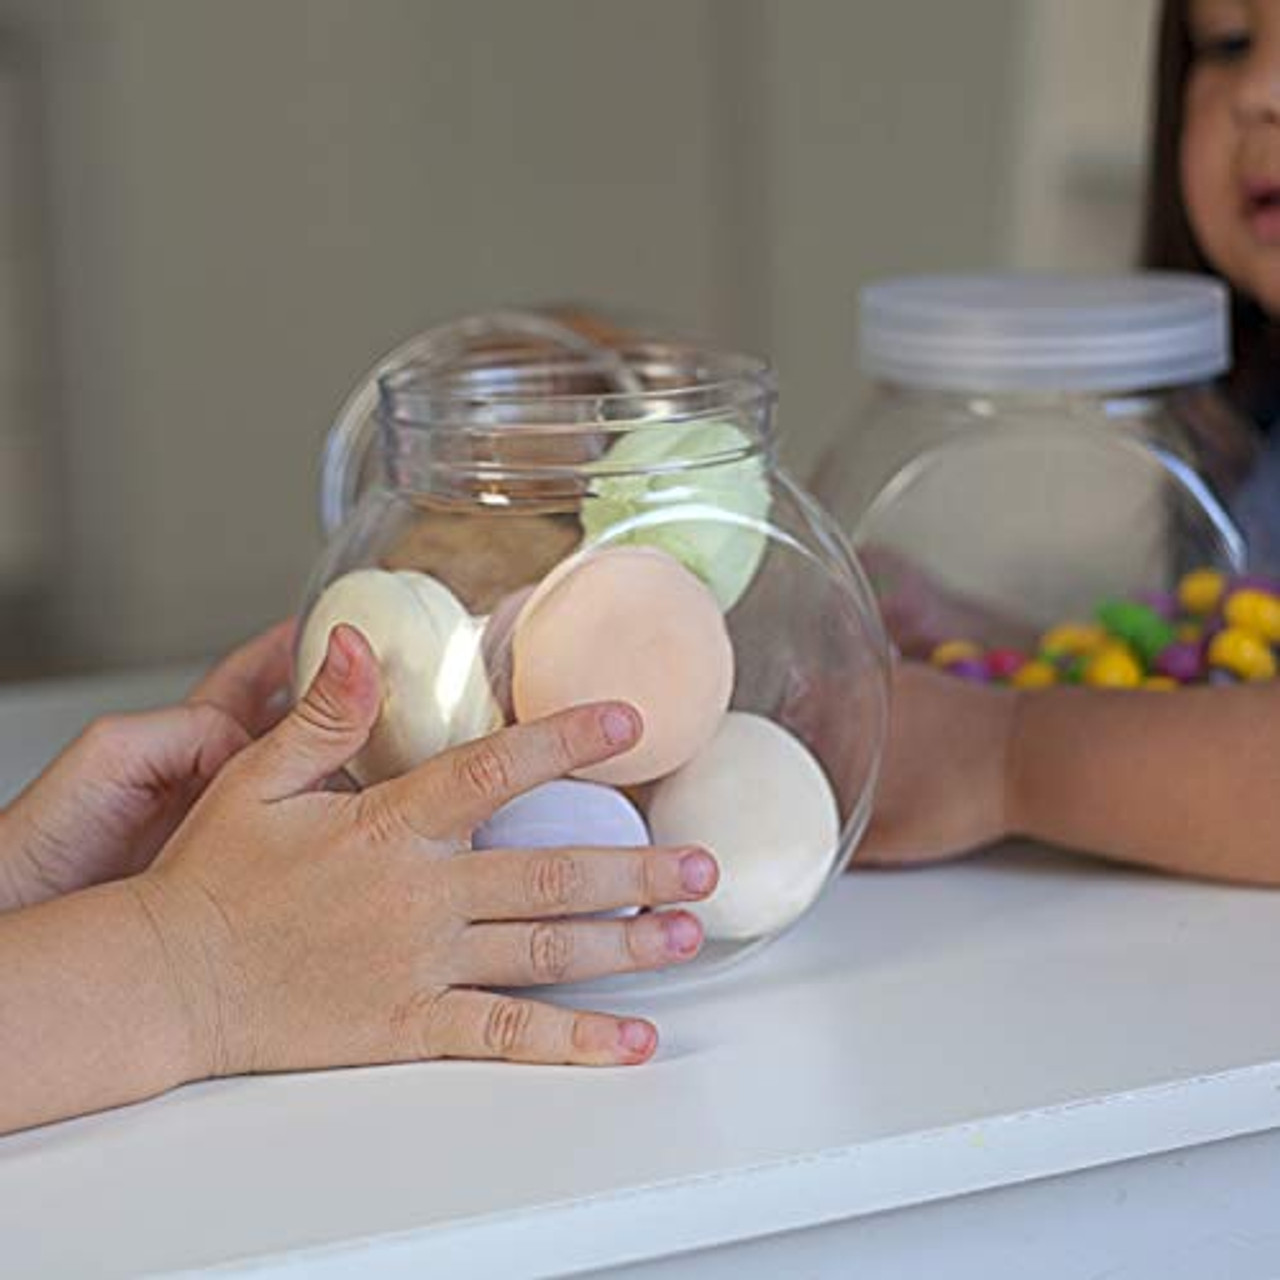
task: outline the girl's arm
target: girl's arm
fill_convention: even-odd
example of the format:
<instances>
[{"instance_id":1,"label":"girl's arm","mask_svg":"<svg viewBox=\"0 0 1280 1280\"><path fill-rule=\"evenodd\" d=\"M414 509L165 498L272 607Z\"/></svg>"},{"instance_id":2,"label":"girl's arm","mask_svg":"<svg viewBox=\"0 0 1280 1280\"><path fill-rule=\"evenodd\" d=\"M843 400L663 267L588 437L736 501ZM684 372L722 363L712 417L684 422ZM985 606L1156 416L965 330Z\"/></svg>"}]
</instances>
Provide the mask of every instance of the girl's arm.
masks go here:
<instances>
[{"instance_id":1,"label":"girl's arm","mask_svg":"<svg viewBox=\"0 0 1280 1280\"><path fill-rule=\"evenodd\" d=\"M890 746L873 826L858 861L883 864L924 862L961 854L1008 836L1020 835L1094 854L1189 875L1280 885L1280 684L1154 692L1065 688L1024 692L978 687L924 667L905 665L897 672Z\"/></svg>"},{"instance_id":2,"label":"girl's arm","mask_svg":"<svg viewBox=\"0 0 1280 1280\"><path fill-rule=\"evenodd\" d=\"M1280 885L1280 683L1226 688L1201 687L1168 693L1066 689L1019 695L1008 748L1007 803L1009 830L1049 842L1188 875Z\"/></svg>"}]
</instances>

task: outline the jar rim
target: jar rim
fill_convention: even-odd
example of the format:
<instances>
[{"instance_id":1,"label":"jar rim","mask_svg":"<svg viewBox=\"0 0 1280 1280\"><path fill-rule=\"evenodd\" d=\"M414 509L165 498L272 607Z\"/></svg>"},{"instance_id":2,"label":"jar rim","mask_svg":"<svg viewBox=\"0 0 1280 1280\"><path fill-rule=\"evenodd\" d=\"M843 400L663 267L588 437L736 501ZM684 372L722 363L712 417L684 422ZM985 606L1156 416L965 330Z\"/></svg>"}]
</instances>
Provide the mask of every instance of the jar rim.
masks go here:
<instances>
[{"instance_id":1,"label":"jar rim","mask_svg":"<svg viewBox=\"0 0 1280 1280\"><path fill-rule=\"evenodd\" d=\"M704 421L743 413L760 419L760 435L768 437L770 416L766 411L776 398L776 379L768 362L753 356L685 343L639 341L597 353L529 351L521 348L496 348L445 361L421 360L384 373L379 379L379 418L397 428L486 432L518 425L558 434L628 432L645 427ZM595 379L601 385L567 390L575 382ZM629 385L619 385L619 365L633 378Z\"/></svg>"}]
</instances>

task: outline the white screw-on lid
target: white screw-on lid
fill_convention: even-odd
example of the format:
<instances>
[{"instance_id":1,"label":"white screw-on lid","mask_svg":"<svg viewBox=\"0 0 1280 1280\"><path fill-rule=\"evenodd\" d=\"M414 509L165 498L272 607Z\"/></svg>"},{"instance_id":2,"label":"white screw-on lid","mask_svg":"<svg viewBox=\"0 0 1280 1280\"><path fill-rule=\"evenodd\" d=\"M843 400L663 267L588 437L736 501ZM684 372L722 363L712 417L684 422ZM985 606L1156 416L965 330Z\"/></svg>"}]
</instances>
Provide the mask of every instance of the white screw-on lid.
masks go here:
<instances>
[{"instance_id":1,"label":"white screw-on lid","mask_svg":"<svg viewBox=\"0 0 1280 1280\"><path fill-rule=\"evenodd\" d=\"M913 387L969 392L1028 391L1110 392L1169 387L1212 378L1230 367L1230 327L1227 289L1208 277L1171 273L1147 273L1107 277L1037 275L945 276L902 278L870 285L861 292L861 364L875 378Z\"/></svg>"}]
</instances>

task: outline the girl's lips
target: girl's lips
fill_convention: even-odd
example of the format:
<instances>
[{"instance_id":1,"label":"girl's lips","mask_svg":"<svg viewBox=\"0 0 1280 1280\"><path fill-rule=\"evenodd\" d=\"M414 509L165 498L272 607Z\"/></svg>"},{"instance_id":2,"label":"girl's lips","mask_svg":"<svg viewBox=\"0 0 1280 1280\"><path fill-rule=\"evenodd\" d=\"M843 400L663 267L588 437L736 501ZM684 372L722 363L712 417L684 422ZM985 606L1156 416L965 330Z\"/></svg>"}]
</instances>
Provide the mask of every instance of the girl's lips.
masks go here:
<instances>
[{"instance_id":1,"label":"girl's lips","mask_svg":"<svg viewBox=\"0 0 1280 1280\"><path fill-rule=\"evenodd\" d=\"M1245 182L1243 204L1245 218L1255 239L1265 245L1280 246L1280 181L1257 180Z\"/></svg>"}]
</instances>

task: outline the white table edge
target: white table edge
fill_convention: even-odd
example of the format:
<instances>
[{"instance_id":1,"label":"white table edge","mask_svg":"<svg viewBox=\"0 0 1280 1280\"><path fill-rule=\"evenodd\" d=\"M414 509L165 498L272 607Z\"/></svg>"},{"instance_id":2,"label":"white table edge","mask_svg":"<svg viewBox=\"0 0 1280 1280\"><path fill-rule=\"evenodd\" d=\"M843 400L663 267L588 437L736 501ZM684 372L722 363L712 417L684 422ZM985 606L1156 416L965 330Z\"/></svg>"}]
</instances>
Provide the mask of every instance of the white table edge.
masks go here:
<instances>
[{"instance_id":1,"label":"white table edge","mask_svg":"<svg viewBox=\"0 0 1280 1280\"><path fill-rule=\"evenodd\" d=\"M479 1215L461 1222L251 1258L166 1275L246 1274L344 1280L355 1277L462 1273L471 1277L558 1276L655 1259L1061 1175L1280 1128L1280 1063L1265 1063L1157 1086L843 1148L498 1215ZM932 1173L927 1183L919 1179L922 1166Z\"/></svg>"}]
</instances>

